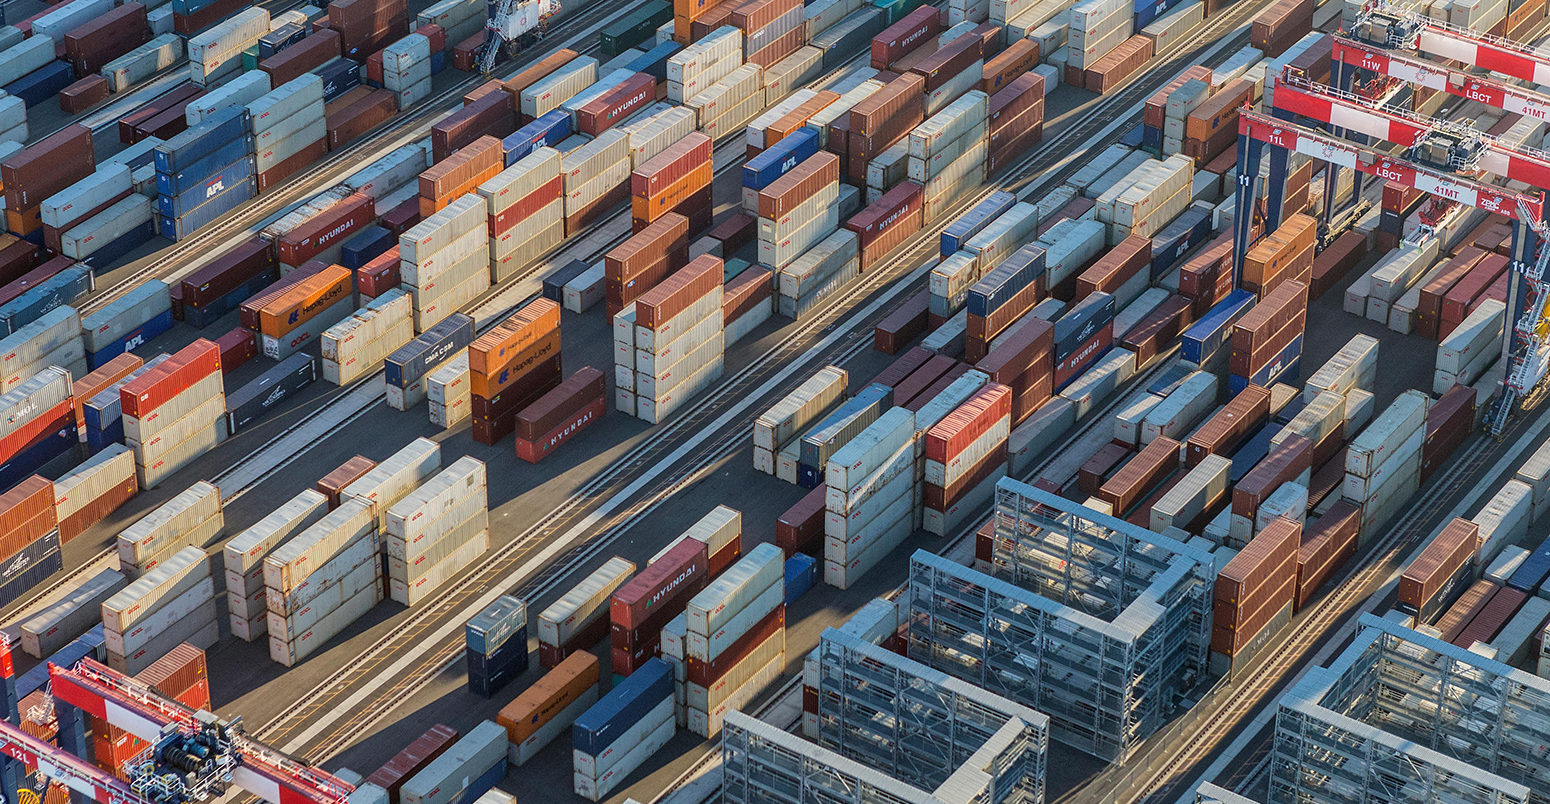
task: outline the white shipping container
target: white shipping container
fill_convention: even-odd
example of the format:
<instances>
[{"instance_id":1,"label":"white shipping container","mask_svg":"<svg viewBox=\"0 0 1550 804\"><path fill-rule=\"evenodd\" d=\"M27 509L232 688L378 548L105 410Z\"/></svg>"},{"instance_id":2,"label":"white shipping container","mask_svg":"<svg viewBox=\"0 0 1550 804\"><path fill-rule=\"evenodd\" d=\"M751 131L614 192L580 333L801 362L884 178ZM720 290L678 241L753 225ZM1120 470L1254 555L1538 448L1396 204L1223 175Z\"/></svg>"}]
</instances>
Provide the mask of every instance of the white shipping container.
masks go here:
<instances>
[{"instance_id":1,"label":"white shipping container","mask_svg":"<svg viewBox=\"0 0 1550 804\"><path fill-rule=\"evenodd\" d=\"M601 615L606 618L611 594L632 577L636 570L636 564L626 559L615 556L537 616L537 630L540 643L559 647Z\"/></svg>"},{"instance_id":2,"label":"white shipping container","mask_svg":"<svg viewBox=\"0 0 1550 804\"><path fill-rule=\"evenodd\" d=\"M121 92L148 79L156 73L170 67L184 56L183 38L170 32L156 36L148 42L133 49L124 55L105 64L100 73L109 83L110 91ZM52 58L52 48L48 56Z\"/></svg>"},{"instance_id":3,"label":"white shipping container","mask_svg":"<svg viewBox=\"0 0 1550 804\"><path fill-rule=\"evenodd\" d=\"M186 547L102 603L102 616L105 629L122 633L147 616L161 603L176 597L210 575L209 563L203 549L196 547Z\"/></svg>"},{"instance_id":4,"label":"white shipping container","mask_svg":"<svg viewBox=\"0 0 1550 804\"><path fill-rule=\"evenodd\" d=\"M1398 450L1415 432L1423 430L1430 399L1424 392L1412 390L1403 393L1377 418L1351 441L1347 449L1345 467L1348 473L1367 477L1392 455L1398 454Z\"/></svg>"},{"instance_id":5,"label":"white shipping container","mask_svg":"<svg viewBox=\"0 0 1550 804\"><path fill-rule=\"evenodd\" d=\"M1505 304L1495 299L1486 299L1459 325L1439 343L1435 366L1438 371L1460 374L1484 352L1499 350L1506 317Z\"/></svg>"},{"instance_id":6,"label":"white shipping container","mask_svg":"<svg viewBox=\"0 0 1550 804\"><path fill-rule=\"evenodd\" d=\"M150 512L120 533L117 538L119 557L127 564L136 565L161 551L164 546L185 536L212 518L219 519L222 514L222 500L219 488L205 481L198 481L172 499Z\"/></svg>"},{"instance_id":7,"label":"white shipping container","mask_svg":"<svg viewBox=\"0 0 1550 804\"><path fill-rule=\"evenodd\" d=\"M287 667L293 666L325 645L329 640L371 609L381 598L380 585L372 585L326 615L315 625L290 641L281 640L270 634L269 645L271 659Z\"/></svg>"},{"instance_id":8,"label":"white shipping container","mask_svg":"<svg viewBox=\"0 0 1550 804\"><path fill-rule=\"evenodd\" d=\"M195 83L204 86L211 80L240 66L241 53L270 31L268 10L256 7L248 7L222 22L188 39L187 52Z\"/></svg>"},{"instance_id":9,"label":"white shipping container","mask_svg":"<svg viewBox=\"0 0 1550 804\"><path fill-rule=\"evenodd\" d=\"M1370 336L1360 334L1355 336L1328 361L1311 375L1305 385L1304 397L1310 400L1322 391L1332 391L1346 395L1354 388L1370 391L1376 376L1378 341Z\"/></svg>"},{"instance_id":10,"label":"white shipping container","mask_svg":"<svg viewBox=\"0 0 1550 804\"><path fill-rule=\"evenodd\" d=\"M536 118L560 106L564 102L596 81L598 74L598 61L591 56L578 56L521 92L519 99L520 111L529 118Z\"/></svg>"},{"instance_id":11,"label":"white shipping container","mask_svg":"<svg viewBox=\"0 0 1550 804\"><path fill-rule=\"evenodd\" d=\"M101 206L117 196L122 196L132 190L131 170L126 164L106 164L97 168L92 174L44 200L40 210L42 222L47 226L61 228L77 221L88 212Z\"/></svg>"},{"instance_id":12,"label":"white shipping container","mask_svg":"<svg viewBox=\"0 0 1550 804\"><path fill-rule=\"evenodd\" d=\"M168 286L161 280L152 279L144 282L99 309L82 320L83 339L87 350L94 352L104 349L162 313L170 310L170 298Z\"/></svg>"},{"instance_id":13,"label":"white shipping container","mask_svg":"<svg viewBox=\"0 0 1550 804\"><path fill-rule=\"evenodd\" d=\"M135 194L121 200L102 212L65 232L62 238L62 254L73 259L85 259L102 247L137 228L147 225L152 220L152 203L150 198Z\"/></svg>"},{"instance_id":14,"label":"white shipping container","mask_svg":"<svg viewBox=\"0 0 1550 804\"><path fill-rule=\"evenodd\" d=\"M823 52L815 47L803 46L791 55L772 65L764 71L764 87L767 100L777 100L784 97L794 88L814 81L822 74Z\"/></svg>"},{"instance_id":15,"label":"white shipping container","mask_svg":"<svg viewBox=\"0 0 1550 804\"><path fill-rule=\"evenodd\" d=\"M50 656L93 627L102 620L101 605L128 585L127 579L120 572L105 569L69 591L64 598L48 606L26 620L18 627L22 650L39 660Z\"/></svg>"},{"instance_id":16,"label":"white shipping container","mask_svg":"<svg viewBox=\"0 0 1550 804\"><path fill-rule=\"evenodd\" d=\"M85 506L135 476L133 454L123 444L111 444L53 482L56 518L61 521L82 510Z\"/></svg>"},{"instance_id":17,"label":"white shipping container","mask_svg":"<svg viewBox=\"0 0 1550 804\"><path fill-rule=\"evenodd\" d=\"M740 560L690 600L685 610L687 632L710 636L715 633L741 612L768 587L782 584L784 576L784 557L780 549L769 543L763 543L751 550Z\"/></svg>"},{"instance_id":18,"label":"white shipping container","mask_svg":"<svg viewBox=\"0 0 1550 804\"><path fill-rule=\"evenodd\" d=\"M261 70L252 70L241 74L227 83L200 96L185 107L185 117L188 126L196 126L221 109L236 106L247 106L271 90L269 74Z\"/></svg>"}]
</instances>

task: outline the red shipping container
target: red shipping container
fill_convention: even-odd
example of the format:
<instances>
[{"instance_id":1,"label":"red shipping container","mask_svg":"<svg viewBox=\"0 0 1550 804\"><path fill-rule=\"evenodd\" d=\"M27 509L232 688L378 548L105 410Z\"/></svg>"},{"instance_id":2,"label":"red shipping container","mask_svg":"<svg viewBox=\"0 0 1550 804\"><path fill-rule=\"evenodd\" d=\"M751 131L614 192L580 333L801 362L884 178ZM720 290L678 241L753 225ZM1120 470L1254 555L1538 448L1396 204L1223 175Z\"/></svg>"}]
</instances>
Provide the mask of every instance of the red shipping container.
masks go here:
<instances>
[{"instance_id":1,"label":"red shipping container","mask_svg":"<svg viewBox=\"0 0 1550 804\"><path fill-rule=\"evenodd\" d=\"M871 382L893 389L936 355L922 347L917 346L905 352L875 377Z\"/></svg>"},{"instance_id":2,"label":"red shipping container","mask_svg":"<svg viewBox=\"0 0 1550 804\"><path fill-rule=\"evenodd\" d=\"M557 176L513 203L500 213L489 217L488 225L491 236L496 237L506 233L519 222L533 215L553 203L563 198L563 178Z\"/></svg>"},{"instance_id":3,"label":"red shipping container","mask_svg":"<svg viewBox=\"0 0 1550 804\"><path fill-rule=\"evenodd\" d=\"M691 539L684 539L616 590L610 600L609 619L614 629L635 629L660 611L667 610L680 611L690 598L685 591L700 584L707 578L709 571L706 543Z\"/></svg>"},{"instance_id":4,"label":"red shipping container","mask_svg":"<svg viewBox=\"0 0 1550 804\"><path fill-rule=\"evenodd\" d=\"M202 307L243 286L257 277L275 270L276 264L271 243L260 237L255 237L217 257L214 261L185 278L182 283L185 304L192 307Z\"/></svg>"},{"instance_id":5,"label":"red shipping container","mask_svg":"<svg viewBox=\"0 0 1550 804\"><path fill-rule=\"evenodd\" d=\"M910 70L924 78L924 91L928 93L934 91L982 58L982 40L971 35L962 35L944 45Z\"/></svg>"},{"instance_id":6,"label":"red shipping container","mask_svg":"<svg viewBox=\"0 0 1550 804\"><path fill-rule=\"evenodd\" d=\"M322 139L304 147L299 151L273 165L268 169L257 174L257 187L260 192L264 192L281 184L322 158L328 152L328 140Z\"/></svg>"},{"instance_id":7,"label":"red shipping container","mask_svg":"<svg viewBox=\"0 0 1550 804\"><path fill-rule=\"evenodd\" d=\"M131 353L124 353L113 358L81 378L75 380L72 386L72 394L75 404L76 420L84 422L81 409L81 405L145 364L140 357Z\"/></svg>"},{"instance_id":8,"label":"red shipping container","mask_svg":"<svg viewBox=\"0 0 1550 804\"><path fill-rule=\"evenodd\" d=\"M724 265L722 260L710 255L701 255L651 289L642 294L636 301L637 325L653 331L667 323L693 303L723 285Z\"/></svg>"},{"instance_id":9,"label":"red shipping container","mask_svg":"<svg viewBox=\"0 0 1550 804\"><path fill-rule=\"evenodd\" d=\"M777 606L772 612L752 627L718 655L709 661L705 661L691 657L686 658L686 681L704 687L710 687L743 661L758 647L774 636L785 627L785 608L783 604Z\"/></svg>"},{"instance_id":10,"label":"red shipping container","mask_svg":"<svg viewBox=\"0 0 1550 804\"><path fill-rule=\"evenodd\" d=\"M825 503L827 486L821 484L784 512L776 522L775 544L783 550L788 559L799 552L821 556L823 547Z\"/></svg>"},{"instance_id":11,"label":"red shipping container","mask_svg":"<svg viewBox=\"0 0 1550 804\"><path fill-rule=\"evenodd\" d=\"M1455 518L1444 527L1403 571L1397 590L1397 602L1408 611L1419 612L1429 609L1433 598L1459 569L1476 558L1480 546L1479 527L1470 520Z\"/></svg>"},{"instance_id":12,"label":"red shipping container","mask_svg":"<svg viewBox=\"0 0 1550 804\"><path fill-rule=\"evenodd\" d=\"M99 75L89 75L73 83L59 93L60 109L68 114L79 114L106 100L110 94L110 86L106 79Z\"/></svg>"},{"instance_id":13,"label":"red shipping container","mask_svg":"<svg viewBox=\"0 0 1550 804\"><path fill-rule=\"evenodd\" d=\"M999 421L1010 416L1012 395L1011 387L992 382L983 387L929 430L923 439L926 460L947 464L954 460L969 446Z\"/></svg>"},{"instance_id":14,"label":"red shipping container","mask_svg":"<svg viewBox=\"0 0 1550 804\"><path fill-rule=\"evenodd\" d=\"M844 228L857 233L860 242L862 271L869 270L876 262L919 230L923 224L923 186L914 182L903 182L890 190L845 223Z\"/></svg>"},{"instance_id":15,"label":"red shipping container","mask_svg":"<svg viewBox=\"0 0 1550 804\"><path fill-rule=\"evenodd\" d=\"M0 496L0 561L14 555L33 541L49 533L56 525L53 515L55 500L52 482L33 474Z\"/></svg>"},{"instance_id":16,"label":"red shipping container","mask_svg":"<svg viewBox=\"0 0 1550 804\"><path fill-rule=\"evenodd\" d=\"M925 332L928 325L929 289L923 289L899 305L874 327L873 340L873 348L885 354L896 354L910 341Z\"/></svg>"},{"instance_id":17,"label":"red shipping container","mask_svg":"<svg viewBox=\"0 0 1550 804\"><path fill-rule=\"evenodd\" d=\"M49 197L91 174L95 167L91 130L79 124L71 124L0 162L0 174L8 209L15 210L36 206Z\"/></svg>"},{"instance_id":18,"label":"red shipping container","mask_svg":"<svg viewBox=\"0 0 1550 804\"><path fill-rule=\"evenodd\" d=\"M401 282L401 259L398 245L395 245L386 252L363 265L356 273L356 286L361 296L368 298L378 298L389 290L399 286Z\"/></svg>"},{"instance_id":19,"label":"red shipping container","mask_svg":"<svg viewBox=\"0 0 1550 804\"><path fill-rule=\"evenodd\" d=\"M895 61L929 39L939 34L942 30L940 18L935 8L924 6L915 10L884 30L872 39L870 49L872 67L879 70L886 69Z\"/></svg>"},{"instance_id":20,"label":"red shipping container","mask_svg":"<svg viewBox=\"0 0 1550 804\"><path fill-rule=\"evenodd\" d=\"M259 69L270 75L272 86L279 86L303 75L342 55L341 38L338 32L325 29L313 33L282 51L259 62Z\"/></svg>"},{"instance_id":21,"label":"red shipping container","mask_svg":"<svg viewBox=\"0 0 1550 804\"><path fill-rule=\"evenodd\" d=\"M580 132L595 137L655 100L656 94L656 79L648 73L636 73L625 79L622 83L581 107L577 112L578 128Z\"/></svg>"},{"instance_id":22,"label":"red shipping container","mask_svg":"<svg viewBox=\"0 0 1550 804\"><path fill-rule=\"evenodd\" d=\"M285 264L298 266L346 239L356 231L373 223L375 218L373 198L362 193L356 193L340 201L278 238L276 244L278 259Z\"/></svg>"},{"instance_id":23,"label":"red shipping container","mask_svg":"<svg viewBox=\"0 0 1550 804\"><path fill-rule=\"evenodd\" d=\"M223 374L228 374L257 355L258 350L256 336L252 330L238 326L215 341L220 350L221 365Z\"/></svg>"},{"instance_id":24,"label":"red shipping container","mask_svg":"<svg viewBox=\"0 0 1550 804\"><path fill-rule=\"evenodd\" d=\"M187 389L203 378L220 371L220 349L214 342L201 338L174 354L167 360L121 387L120 392L123 415L142 418L154 411L163 403Z\"/></svg>"},{"instance_id":25,"label":"red shipping container","mask_svg":"<svg viewBox=\"0 0 1550 804\"><path fill-rule=\"evenodd\" d=\"M439 162L483 136L492 136L498 140L514 132L517 126L517 110L516 97L507 93L497 93L482 97L473 103L456 110L434 125L431 132L433 162Z\"/></svg>"},{"instance_id":26,"label":"red shipping container","mask_svg":"<svg viewBox=\"0 0 1550 804\"><path fill-rule=\"evenodd\" d=\"M437 724L417 738L380 768L366 778L366 782L376 785L386 790L391 804L399 804L399 794L403 784L441 755L457 741L460 732L446 725Z\"/></svg>"},{"instance_id":27,"label":"red shipping container","mask_svg":"<svg viewBox=\"0 0 1550 804\"><path fill-rule=\"evenodd\" d=\"M656 197L670 186L688 175L697 167L710 162L713 142L711 138L701 132L696 131L679 140L635 169L631 174L630 191L633 195L648 198Z\"/></svg>"}]
</instances>

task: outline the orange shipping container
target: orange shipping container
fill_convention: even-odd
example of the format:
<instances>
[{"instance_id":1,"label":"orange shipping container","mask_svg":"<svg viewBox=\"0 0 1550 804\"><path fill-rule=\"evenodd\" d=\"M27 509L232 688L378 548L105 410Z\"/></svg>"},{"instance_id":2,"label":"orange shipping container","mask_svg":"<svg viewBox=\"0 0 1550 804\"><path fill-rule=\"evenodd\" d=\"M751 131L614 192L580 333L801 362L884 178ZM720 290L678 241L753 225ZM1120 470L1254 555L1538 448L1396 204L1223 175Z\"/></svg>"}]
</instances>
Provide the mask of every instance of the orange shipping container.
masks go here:
<instances>
[{"instance_id":1,"label":"orange shipping container","mask_svg":"<svg viewBox=\"0 0 1550 804\"><path fill-rule=\"evenodd\" d=\"M562 711L598 685L600 676L599 662L595 655L585 651L573 653L499 711L495 721L507 731L509 743L518 745L532 736Z\"/></svg>"},{"instance_id":2,"label":"orange shipping container","mask_svg":"<svg viewBox=\"0 0 1550 804\"><path fill-rule=\"evenodd\" d=\"M560 328L560 305L548 298L539 298L519 310L488 332L475 339L468 351L470 371L475 374L488 375L504 367L521 352L543 335Z\"/></svg>"},{"instance_id":3,"label":"orange shipping container","mask_svg":"<svg viewBox=\"0 0 1550 804\"><path fill-rule=\"evenodd\" d=\"M470 373L470 391L473 396L488 400L492 399L524 377L534 368L542 366L561 353L561 332L556 328L538 336L528 347L516 353L505 366L497 367L489 374Z\"/></svg>"},{"instance_id":4,"label":"orange shipping container","mask_svg":"<svg viewBox=\"0 0 1550 804\"><path fill-rule=\"evenodd\" d=\"M688 174L651 197L631 196L632 217L637 220L649 223L655 221L672 210L695 193L709 186L713 175L712 162L706 162L690 170Z\"/></svg>"},{"instance_id":5,"label":"orange shipping container","mask_svg":"<svg viewBox=\"0 0 1550 804\"><path fill-rule=\"evenodd\" d=\"M262 307L259 312L261 333L274 337L281 337L298 328L317 315L341 300L350 296L353 289L353 273L339 265L331 265L318 273L299 283Z\"/></svg>"}]
</instances>

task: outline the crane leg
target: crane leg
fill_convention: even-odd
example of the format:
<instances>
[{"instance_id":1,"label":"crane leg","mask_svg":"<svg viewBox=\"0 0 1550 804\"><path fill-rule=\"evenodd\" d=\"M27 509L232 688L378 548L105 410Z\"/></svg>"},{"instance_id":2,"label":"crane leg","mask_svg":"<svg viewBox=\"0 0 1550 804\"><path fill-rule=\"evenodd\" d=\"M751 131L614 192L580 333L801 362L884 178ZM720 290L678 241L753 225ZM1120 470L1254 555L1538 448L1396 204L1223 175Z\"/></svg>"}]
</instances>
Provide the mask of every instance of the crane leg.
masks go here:
<instances>
[{"instance_id":1,"label":"crane leg","mask_svg":"<svg viewBox=\"0 0 1550 804\"><path fill-rule=\"evenodd\" d=\"M1525 345L1524 340L1513 324L1521 319L1526 311L1530 296L1528 283L1525 275L1535 256L1539 238L1526 222L1514 220L1513 227L1509 284L1506 308L1506 316L1502 344L1504 365L1510 365L1511 356L1519 353Z\"/></svg>"},{"instance_id":2,"label":"crane leg","mask_svg":"<svg viewBox=\"0 0 1550 804\"><path fill-rule=\"evenodd\" d=\"M86 739L85 718L84 714L78 707L59 701L56 697L54 706L59 729L58 742L61 748L75 756L84 759L90 759L89 746Z\"/></svg>"},{"instance_id":3,"label":"crane leg","mask_svg":"<svg viewBox=\"0 0 1550 804\"><path fill-rule=\"evenodd\" d=\"M0 753L0 801L4 804L17 804L19 800L19 790L21 781L25 773L25 768L22 763Z\"/></svg>"},{"instance_id":4,"label":"crane leg","mask_svg":"<svg viewBox=\"0 0 1550 804\"><path fill-rule=\"evenodd\" d=\"M1254 210L1260 188L1258 174L1263 144L1249 136L1239 134L1238 143L1237 183L1233 223L1234 235L1232 258L1233 284L1232 289L1240 288L1244 258L1251 244Z\"/></svg>"}]
</instances>

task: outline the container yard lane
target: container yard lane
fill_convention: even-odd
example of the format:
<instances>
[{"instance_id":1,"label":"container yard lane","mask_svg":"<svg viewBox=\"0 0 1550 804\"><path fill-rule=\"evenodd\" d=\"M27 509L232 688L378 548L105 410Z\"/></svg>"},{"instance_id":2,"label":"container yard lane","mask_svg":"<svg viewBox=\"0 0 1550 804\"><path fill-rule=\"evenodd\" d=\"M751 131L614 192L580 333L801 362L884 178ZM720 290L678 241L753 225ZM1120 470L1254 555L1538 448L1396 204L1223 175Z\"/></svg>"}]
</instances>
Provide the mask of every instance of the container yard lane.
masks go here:
<instances>
[{"instance_id":1,"label":"container yard lane","mask_svg":"<svg viewBox=\"0 0 1550 804\"><path fill-rule=\"evenodd\" d=\"M580 488L574 513L557 511L523 531L513 545L522 549L501 552L452 589L431 613L416 612L404 626L373 624L368 633L352 639L338 651L347 654L362 647L371 648L336 671L319 661L314 671L328 680L292 706L276 705L286 716L262 730L260 735L320 760L352 742L372 724L385 722L397 702L428 683L458 655L454 637L462 613L477 609L484 599L503 589L557 589L557 576L598 556L610 540L597 538L589 549L572 545L576 539L597 531L610 538L623 534L609 527L658 511L670 491L706 486L714 467L734 451L736 439L724 439L717 449L706 446L721 427L755 409L752 400L767 401L801 373L788 369L768 378L791 357L807 354L833 361L865 350L866 333L887 305L925 276L930 245L923 244L890 261L876 282L891 290L875 297L856 319L836 324L835 317L864 293L858 288L838 300L809 325L797 329L808 338L788 337L753 362L765 371L745 371L730 380L728 390L709 399L741 402L719 415L709 400L691 407L674 426L662 429L672 438L654 438L651 446L622 462L633 469L655 465L655 481L646 476L600 489ZM1080 126L1058 133L1041 150L1031 171L1070 168L1092 137L1119 116L1096 113L1066 117ZM1163 81L1151 76L1125 93L1105 99L1100 108L1139 111L1139 101ZM321 469L372 433L371 423L360 418L341 432L342 451L315 465ZM1218 23L1229 31L1254 11L1246 6ZM1220 52L1242 40L1240 35L1214 41L1211 52ZM815 349L811 333L830 332ZM299 686L294 672L284 686L292 690ZM1189 57L1166 61L1164 71ZM681 444L684 433L703 434ZM253 712L249 722L260 722L263 716ZM605 504L587 513L585 504ZM683 464L688 457L688 469L666 470ZM352 713L342 724L337 722L341 713ZM1023 183L1025 193L1038 189ZM979 199L966 199L960 209ZM912 281L897 281L902 273Z\"/></svg>"}]
</instances>

